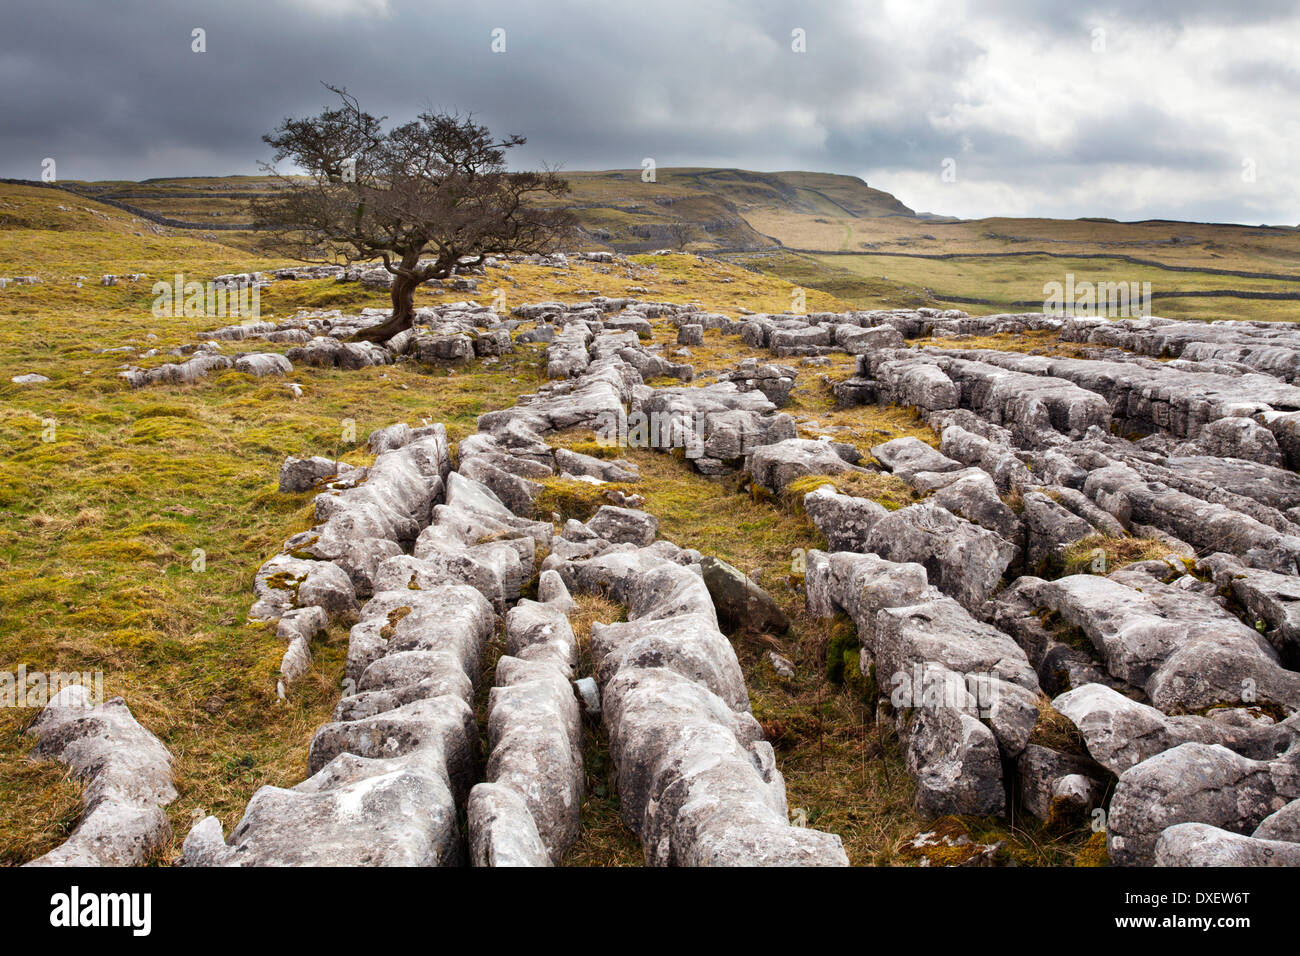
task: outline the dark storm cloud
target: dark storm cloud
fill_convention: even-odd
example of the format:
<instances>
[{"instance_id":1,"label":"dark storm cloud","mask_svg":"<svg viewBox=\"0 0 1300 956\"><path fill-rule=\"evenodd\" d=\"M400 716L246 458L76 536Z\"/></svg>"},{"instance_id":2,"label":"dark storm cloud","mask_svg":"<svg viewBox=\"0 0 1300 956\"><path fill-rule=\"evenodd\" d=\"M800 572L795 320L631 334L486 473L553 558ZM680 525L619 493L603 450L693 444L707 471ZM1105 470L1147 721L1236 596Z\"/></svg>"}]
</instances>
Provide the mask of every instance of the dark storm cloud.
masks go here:
<instances>
[{"instance_id":1,"label":"dark storm cloud","mask_svg":"<svg viewBox=\"0 0 1300 956\"><path fill-rule=\"evenodd\" d=\"M1180 210L1213 210L1219 219L1293 221L1300 217L1295 179L1284 159L1295 77L1284 55L1260 51L1258 39L1295 28L1294 4L1258 0L1048 4L1017 0L943 4L921 1L801 4L731 0L603 4L575 1L456 4L382 0L226 0L220 3L97 2L54 4L9 0L0 48L0 175L37 178L43 157L55 157L60 178L141 178L167 175L253 173L269 153L259 138L285 116L316 112L331 99L319 80L348 86L370 110L402 121L421 108L471 110L494 130L521 132L530 140L514 159L519 165L558 164L567 169L636 168L645 156L667 165L723 165L762 169L812 169L860 175L917 207L960 214L1168 215ZM939 186L939 168L952 157L963 172L953 189ZM1246 185L1237 173L1245 156L1271 172ZM191 30L205 29L207 53L191 52ZM506 53L491 52L491 30L506 29ZM1089 51L1099 26L1110 51L1100 58ZM790 50L795 27L806 31L807 53Z\"/></svg>"}]
</instances>

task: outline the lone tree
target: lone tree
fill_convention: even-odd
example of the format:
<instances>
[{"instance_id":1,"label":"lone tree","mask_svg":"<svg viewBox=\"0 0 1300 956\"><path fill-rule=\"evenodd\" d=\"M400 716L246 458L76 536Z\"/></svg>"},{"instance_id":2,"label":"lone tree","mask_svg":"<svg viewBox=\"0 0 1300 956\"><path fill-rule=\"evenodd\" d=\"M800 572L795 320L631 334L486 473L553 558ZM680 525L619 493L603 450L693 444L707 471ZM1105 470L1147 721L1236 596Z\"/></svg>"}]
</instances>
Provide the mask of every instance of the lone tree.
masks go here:
<instances>
[{"instance_id":1,"label":"lone tree","mask_svg":"<svg viewBox=\"0 0 1300 956\"><path fill-rule=\"evenodd\" d=\"M264 167L279 180L279 189L253 203L258 228L269 230L272 244L303 261L324 262L381 260L392 276L392 313L384 322L356 333L354 340L383 341L413 325L415 291L426 280L453 276L458 267L479 265L487 254L543 252L572 229L575 220L567 210L535 205L536 200L566 195L569 184L552 172L507 172L505 151L525 143L523 136L511 135L498 140L468 115L422 112L413 121L384 131L385 119L364 112L346 89L326 86L341 99L341 105L308 119L287 119L262 139L275 150L273 164ZM286 159L307 175L282 174L272 165Z\"/></svg>"},{"instance_id":2,"label":"lone tree","mask_svg":"<svg viewBox=\"0 0 1300 956\"><path fill-rule=\"evenodd\" d=\"M678 252L685 252L690 242L694 240L694 228L684 220L679 219L673 221L668 227L668 236L674 247Z\"/></svg>"}]
</instances>

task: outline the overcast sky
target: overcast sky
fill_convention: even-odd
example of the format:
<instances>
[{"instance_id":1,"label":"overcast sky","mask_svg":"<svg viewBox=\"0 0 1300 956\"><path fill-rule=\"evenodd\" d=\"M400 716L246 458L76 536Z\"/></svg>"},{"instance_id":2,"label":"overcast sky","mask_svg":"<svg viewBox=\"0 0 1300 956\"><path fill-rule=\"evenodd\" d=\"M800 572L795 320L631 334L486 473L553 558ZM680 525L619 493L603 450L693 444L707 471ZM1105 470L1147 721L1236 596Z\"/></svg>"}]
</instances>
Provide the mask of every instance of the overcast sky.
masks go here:
<instances>
[{"instance_id":1,"label":"overcast sky","mask_svg":"<svg viewBox=\"0 0 1300 956\"><path fill-rule=\"evenodd\" d=\"M829 171L857 175L916 209L962 216L1100 216L1300 224L1300 66L1300 5L1292 0L1134 0L1090 2L874 0L780 3L769 0L530 0L445 3L415 0L86 0L6 0L0 43L0 176L39 179L42 159L53 156L61 180L253 173L269 154L259 137L286 116L314 114L330 101L321 80L349 87L372 112L403 121L422 108L473 110L492 130L527 135L514 165L558 164L566 169L635 168L648 156L658 164ZM206 52L192 52L195 28L206 30ZM496 28L504 30L505 53L491 50ZM803 31L805 52L795 52L795 30Z\"/></svg>"}]
</instances>

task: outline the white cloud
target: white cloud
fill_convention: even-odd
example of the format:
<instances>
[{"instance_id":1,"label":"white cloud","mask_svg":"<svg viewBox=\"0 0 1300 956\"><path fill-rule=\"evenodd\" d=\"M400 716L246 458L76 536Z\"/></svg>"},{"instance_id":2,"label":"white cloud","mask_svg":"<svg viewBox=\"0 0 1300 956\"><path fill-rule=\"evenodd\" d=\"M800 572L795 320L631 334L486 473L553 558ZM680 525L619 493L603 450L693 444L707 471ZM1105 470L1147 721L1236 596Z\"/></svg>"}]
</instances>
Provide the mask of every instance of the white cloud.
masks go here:
<instances>
[{"instance_id":1,"label":"white cloud","mask_svg":"<svg viewBox=\"0 0 1300 956\"><path fill-rule=\"evenodd\" d=\"M1287 71L1285 34L1300 32L1300 17L1285 26L1277 24L1232 28L1195 22L1181 29L1115 20L1106 22L1106 52L1092 53L1089 33L1050 36L1008 29L996 20L964 21L957 29L986 51L952 82L952 100L934 103L925 115L935 133L952 137L960 171L957 183L940 182L938 163L925 170L879 166L870 174L913 206L965 216L1021 214L1138 216L1192 214L1198 206L1237 204L1249 221L1300 222L1300 174L1292 155L1300 124L1294 117L1294 93L1283 83L1267 82L1269 70ZM1224 83L1221 76L1246 50L1258 68L1251 85ZM1254 183L1242 180L1242 161L1253 160L1257 173ZM977 144L996 142L987 154Z\"/></svg>"}]
</instances>

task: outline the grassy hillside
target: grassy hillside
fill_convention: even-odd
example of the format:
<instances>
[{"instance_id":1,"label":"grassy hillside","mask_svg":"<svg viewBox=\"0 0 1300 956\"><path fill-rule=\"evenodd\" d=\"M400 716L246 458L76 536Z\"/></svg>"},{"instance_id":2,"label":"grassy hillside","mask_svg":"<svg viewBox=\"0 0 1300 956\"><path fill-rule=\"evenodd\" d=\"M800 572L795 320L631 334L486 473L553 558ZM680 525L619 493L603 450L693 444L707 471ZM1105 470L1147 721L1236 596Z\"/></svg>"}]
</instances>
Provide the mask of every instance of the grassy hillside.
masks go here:
<instances>
[{"instance_id":1,"label":"grassy hillside","mask_svg":"<svg viewBox=\"0 0 1300 956\"><path fill-rule=\"evenodd\" d=\"M574 191L562 201L578 215L584 246L636 253L670 247L723 258L734 264L832 294L860 307L926 305L984 312L1041 308L1045 284L1073 275L1076 282L1151 282L1154 314L1178 318L1233 318L1291 320L1300 319L1300 229L1156 221L1126 223L1094 219L1070 220L992 218L966 221L919 218L897 198L852 176L792 171L773 172L681 167L657 169L655 183L642 182L641 169L565 172ZM255 234L234 228L252 220L249 199L274 184L270 178L253 176L64 184L78 194L43 203L43 219L0 207L0 227L68 230L86 212L121 232L173 237L189 235L230 248L254 250ZM90 199L126 205L126 211ZM145 212L168 222L150 221Z\"/></svg>"},{"instance_id":2,"label":"grassy hillside","mask_svg":"<svg viewBox=\"0 0 1300 956\"><path fill-rule=\"evenodd\" d=\"M655 183L643 182L641 169L564 172L574 191L562 203L576 212L588 238L603 247L631 253L682 244L682 238L669 227L681 222L690 226L687 240L692 251L771 248L780 244L755 229L748 218L756 214L777 213L793 216L912 216L912 212L891 195L869 187L856 177L802 172L763 173L728 169L658 168ZM250 223L252 217L249 201L275 183L270 177L226 177L62 184L82 196L122 204L200 228L205 225L220 227Z\"/></svg>"}]
</instances>

